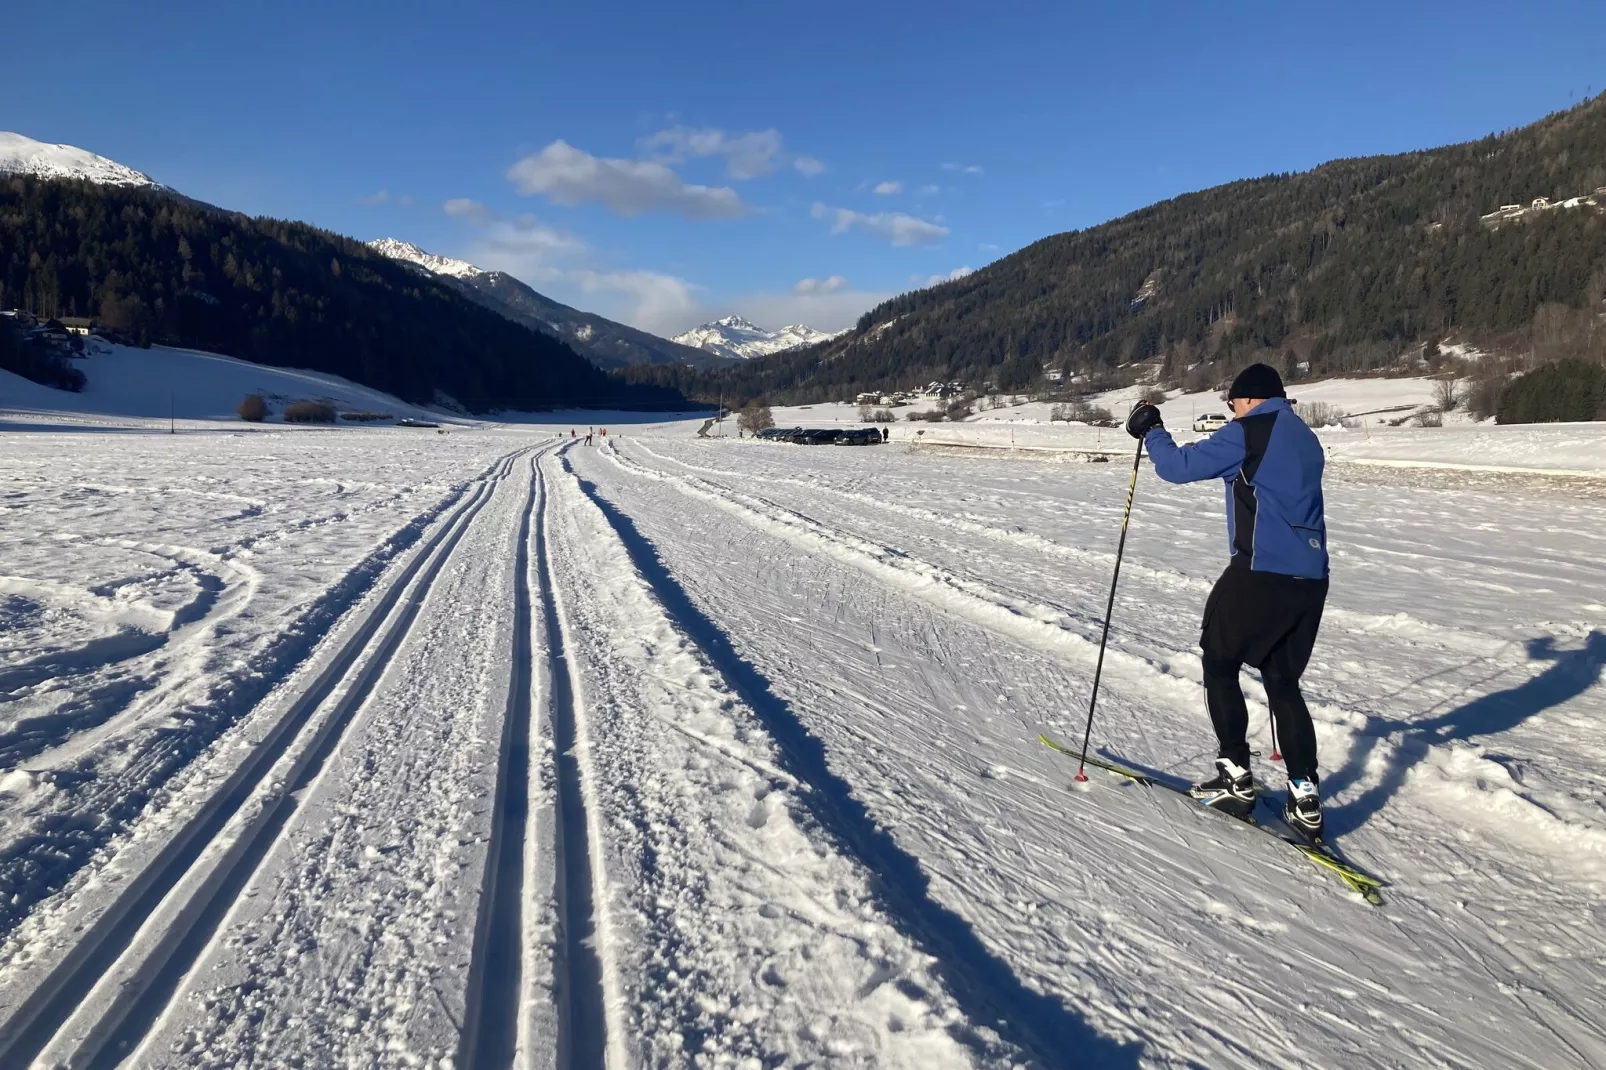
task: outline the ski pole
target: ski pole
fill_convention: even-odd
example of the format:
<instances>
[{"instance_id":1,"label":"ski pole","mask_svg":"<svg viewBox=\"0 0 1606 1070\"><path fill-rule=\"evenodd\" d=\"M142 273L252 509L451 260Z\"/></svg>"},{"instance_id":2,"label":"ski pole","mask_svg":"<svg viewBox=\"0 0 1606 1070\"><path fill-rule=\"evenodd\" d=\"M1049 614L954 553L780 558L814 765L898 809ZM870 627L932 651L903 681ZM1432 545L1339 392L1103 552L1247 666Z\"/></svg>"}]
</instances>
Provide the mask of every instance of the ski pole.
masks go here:
<instances>
[{"instance_id":1,"label":"ski pole","mask_svg":"<svg viewBox=\"0 0 1606 1070\"><path fill-rule=\"evenodd\" d=\"M1270 760L1274 762L1278 762L1282 760L1278 745L1276 724L1274 715L1269 715L1269 724L1272 744Z\"/></svg>"},{"instance_id":2,"label":"ski pole","mask_svg":"<svg viewBox=\"0 0 1606 1070\"><path fill-rule=\"evenodd\" d=\"M1085 756L1088 750L1105 654L1119 575L1144 445L1143 440L1139 439L1135 455L1123 517L1114 570L1099 649L1083 744L1079 754L1080 763L1074 781L1084 783L1089 779L1085 773Z\"/></svg>"}]
</instances>

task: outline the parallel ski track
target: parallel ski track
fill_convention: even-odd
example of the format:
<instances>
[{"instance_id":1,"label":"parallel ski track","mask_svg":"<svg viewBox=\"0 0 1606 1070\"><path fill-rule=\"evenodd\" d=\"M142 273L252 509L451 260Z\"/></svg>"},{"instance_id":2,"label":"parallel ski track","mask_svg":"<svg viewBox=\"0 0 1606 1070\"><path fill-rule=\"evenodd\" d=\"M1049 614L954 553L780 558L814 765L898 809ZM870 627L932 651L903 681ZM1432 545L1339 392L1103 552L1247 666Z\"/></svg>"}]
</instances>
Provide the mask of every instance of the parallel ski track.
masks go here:
<instances>
[{"instance_id":1,"label":"parallel ski track","mask_svg":"<svg viewBox=\"0 0 1606 1070\"><path fill-rule=\"evenodd\" d=\"M114 1066L129 1054L162 1012L299 804L294 796L317 776L410 630L426 594L472 522L512 470L522 451L507 456L396 576L368 616L204 810L169 843L162 857L145 869L0 1029L0 1066L28 1066L43 1055L49 1065ZM230 843L217 843L325 702L337 694L336 705L287 778ZM173 916L138 947L135 942L163 914ZM115 987L106 1000L86 1002L98 986Z\"/></svg>"},{"instance_id":2,"label":"parallel ski track","mask_svg":"<svg viewBox=\"0 0 1606 1070\"><path fill-rule=\"evenodd\" d=\"M493 820L465 1002L465 1015L457 1065L464 1068L503 1068L515 1064L518 1049L520 1016L529 987L523 954L526 846L531 836L529 791L533 737L532 725L533 645L530 551L532 527L544 511L545 495L537 455L531 459L531 483L520 531L515 563L515 595L512 663L513 669L501 742Z\"/></svg>"},{"instance_id":3,"label":"parallel ski track","mask_svg":"<svg viewBox=\"0 0 1606 1070\"><path fill-rule=\"evenodd\" d=\"M543 504L537 521L536 548L551 677L550 713L557 772L556 886L562 935L558 967L558 1066L571 1070L602 1070L607 1064L608 1035L601 957L598 948L592 853L581 771L576 749L577 725L584 713L578 707L551 570L546 518L549 508L545 472L537 465Z\"/></svg>"}]
</instances>

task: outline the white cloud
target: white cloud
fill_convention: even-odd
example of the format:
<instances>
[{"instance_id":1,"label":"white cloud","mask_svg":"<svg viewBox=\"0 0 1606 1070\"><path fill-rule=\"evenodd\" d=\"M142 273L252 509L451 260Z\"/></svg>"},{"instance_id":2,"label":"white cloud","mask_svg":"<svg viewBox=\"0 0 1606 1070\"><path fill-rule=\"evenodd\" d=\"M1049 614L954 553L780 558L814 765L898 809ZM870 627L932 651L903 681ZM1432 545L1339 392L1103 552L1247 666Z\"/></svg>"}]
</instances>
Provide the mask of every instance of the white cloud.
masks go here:
<instances>
[{"instance_id":1,"label":"white cloud","mask_svg":"<svg viewBox=\"0 0 1606 1070\"><path fill-rule=\"evenodd\" d=\"M878 195L893 195L901 193L903 188L903 183L900 181L889 180L881 182L874 187L873 192Z\"/></svg>"},{"instance_id":2,"label":"white cloud","mask_svg":"<svg viewBox=\"0 0 1606 1070\"><path fill-rule=\"evenodd\" d=\"M599 203L618 215L633 216L655 211L673 212L694 220L733 218L747 211L734 189L688 184L668 167L659 162L596 157L559 140L515 163L506 173L521 195L543 195L556 203L571 207L588 202Z\"/></svg>"},{"instance_id":3,"label":"white cloud","mask_svg":"<svg viewBox=\"0 0 1606 1070\"><path fill-rule=\"evenodd\" d=\"M806 176L813 177L823 173L826 169L825 164L817 158L806 155L796 157L793 161L793 165L796 170Z\"/></svg>"},{"instance_id":4,"label":"white cloud","mask_svg":"<svg viewBox=\"0 0 1606 1070\"><path fill-rule=\"evenodd\" d=\"M468 198L452 198L443 203L443 210L448 216L465 219L477 225L483 225L492 221L494 215L489 208L482 203Z\"/></svg>"},{"instance_id":5,"label":"white cloud","mask_svg":"<svg viewBox=\"0 0 1606 1070\"><path fill-rule=\"evenodd\" d=\"M863 313L895 295L888 293L855 290L846 287L827 292L803 293L758 293L735 297L720 304L722 308L735 310L752 321L770 329L784 325L803 323L822 331L835 332L851 327ZM712 309L708 313L697 323L713 317Z\"/></svg>"},{"instance_id":6,"label":"white cloud","mask_svg":"<svg viewBox=\"0 0 1606 1070\"><path fill-rule=\"evenodd\" d=\"M940 192L940 187L935 184L929 184L919 187L916 191L917 196L930 196L935 195Z\"/></svg>"},{"instance_id":7,"label":"white cloud","mask_svg":"<svg viewBox=\"0 0 1606 1070\"><path fill-rule=\"evenodd\" d=\"M945 163L941 165L943 171L947 171L970 175L983 175L984 169L978 165L964 165L956 163Z\"/></svg>"},{"instance_id":8,"label":"white cloud","mask_svg":"<svg viewBox=\"0 0 1606 1070\"><path fill-rule=\"evenodd\" d=\"M927 288L966 277L974 273L974 269L967 265L961 266L946 274L933 274L922 279L920 275L910 276L911 283L918 288Z\"/></svg>"},{"instance_id":9,"label":"white cloud","mask_svg":"<svg viewBox=\"0 0 1606 1070\"><path fill-rule=\"evenodd\" d=\"M680 277L649 271L600 271L582 269L565 273L566 279L588 295L624 300L624 311L605 314L643 330L666 336L683 331L700 322L701 309L695 293L701 288Z\"/></svg>"},{"instance_id":10,"label":"white cloud","mask_svg":"<svg viewBox=\"0 0 1606 1070\"><path fill-rule=\"evenodd\" d=\"M390 200L390 192L384 188L371 195L357 198L356 203L362 205L377 205L385 203Z\"/></svg>"},{"instance_id":11,"label":"white cloud","mask_svg":"<svg viewBox=\"0 0 1606 1070\"><path fill-rule=\"evenodd\" d=\"M577 236L543 224L531 216L524 216L514 220L502 219L492 221L480 239L473 261L483 266L522 276L550 272L554 261L570 260L590 253L588 245Z\"/></svg>"},{"instance_id":12,"label":"white cloud","mask_svg":"<svg viewBox=\"0 0 1606 1070\"><path fill-rule=\"evenodd\" d=\"M812 216L817 219L830 220L832 233L837 235L854 228L887 241L894 246L911 246L936 242L949 234L947 227L899 212L867 214L843 208L834 208L816 201L812 208Z\"/></svg>"},{"instance_id":13,"label":"white cloud","mask_svg":"<svg viewBox=\"0 0 1606 1070\"><path fill-rule=\"evenodd\" d=\"M484 228L467 259L487 269L506 271L541 290L584 295L587 299L569 298L571 303L638 328L658 333L686 329L679 325L698 308L697 285L674 275L644 270L601 270L586 263L596 258L585 240L526 215L516 219L493 218Z\"/></svg>"},{"instance_id":14,"label":"white cloud","mask_svg":"<svg viewBox=\"0 0 1606 1070\"><path fill-rule=\"evenodd\" d=\"M726 158L726 169L731 178L741 180L756 178L775 170L782 150L782 137L774 128L731 136L718 128L695 128L676 126L658 132L642 140L641 147L660 162L679 163L695 157L722 156Z\"/></svg>"},{"instance_id":15,"label":"white cloud","mask_svg":"<svg viewBox=\"0 0 1606 1070\"><path fill-rule=\"evenodd\" d=\"M817 294L822 295L835 293L844 289L849 285L848 280L840 275L833 275L823 279L805 278L800 280L793 286L793 293L800 296Z\"/></svg>"},{"instance_id":16,"label":"white cloud","mask_svg":"<svg viewBox=\"0 0 1606 1070\"><path fill-rule=\"evenodd\" d=\"M999 245L992 243L984 243L979 243L978 250L987 253L999 251L1000 247Z\"/></svg>"}]
</instances>

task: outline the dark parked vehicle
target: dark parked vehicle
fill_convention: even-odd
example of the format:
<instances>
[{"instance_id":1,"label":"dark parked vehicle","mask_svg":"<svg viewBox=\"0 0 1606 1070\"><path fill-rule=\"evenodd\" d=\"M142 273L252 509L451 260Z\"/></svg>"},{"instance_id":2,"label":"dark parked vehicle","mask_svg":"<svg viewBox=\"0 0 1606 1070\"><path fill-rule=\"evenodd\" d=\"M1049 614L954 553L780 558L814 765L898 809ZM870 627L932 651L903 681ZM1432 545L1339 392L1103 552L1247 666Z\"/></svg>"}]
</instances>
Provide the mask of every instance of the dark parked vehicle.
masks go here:
<instances>
[{"instance_id":1,"label":"dark parked vehicle","mask_svg":"<svg viewBox=\"0 0 1606 1070\"><path fill-rule=\"evenodd\" d=\"M834 444L842 432L838 429L808 429L803 431L799 437L794 440L800 444L813 445Z\"/></svg>"},{"instance_id":2,"label":"dark parked vehicle","mask_svg":"<svg viewBox=\"0 0 1606 1070\"><path fill-rule=\"evenodd\" d=\"M758 431L753 437L764 440L776 439L780 438L789 433L789 429L784 429L773 427L769 427Z\"/></svg>"},{"instance_id":3,"label":"dark parked vehicle","mask_svg":"<svg viewBox=\"0 0 1606 1070\"><path fill-rule=\"evenodd\" d=\"M861 428L842 430L835 441L837 445L863 445L880 444L882 440L879 429Z\"/></svg>"}]
</instances>

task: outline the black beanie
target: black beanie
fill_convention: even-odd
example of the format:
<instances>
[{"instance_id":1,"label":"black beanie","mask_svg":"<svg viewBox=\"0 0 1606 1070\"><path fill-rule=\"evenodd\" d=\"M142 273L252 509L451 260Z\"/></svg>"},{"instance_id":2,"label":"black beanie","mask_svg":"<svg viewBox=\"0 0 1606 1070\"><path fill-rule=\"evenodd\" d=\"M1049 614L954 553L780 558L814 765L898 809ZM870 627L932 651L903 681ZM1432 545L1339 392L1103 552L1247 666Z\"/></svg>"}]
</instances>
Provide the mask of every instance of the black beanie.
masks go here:
<instances>
[{"instance_id":1,"label":"black beanie","mask_svg":"<svg viewBox=\"0 0 1606 1070\"><path fill-rule=\"evenodd\" d=\"M1276 369L1264 363L1255 363L1244 369L1233 381L1227 395L1229 400L1240 398L1260 399L1277 398L1287 398L1282 380Z\"/></svg>"}]
</instances>

